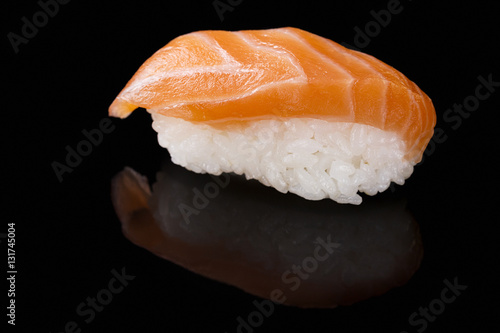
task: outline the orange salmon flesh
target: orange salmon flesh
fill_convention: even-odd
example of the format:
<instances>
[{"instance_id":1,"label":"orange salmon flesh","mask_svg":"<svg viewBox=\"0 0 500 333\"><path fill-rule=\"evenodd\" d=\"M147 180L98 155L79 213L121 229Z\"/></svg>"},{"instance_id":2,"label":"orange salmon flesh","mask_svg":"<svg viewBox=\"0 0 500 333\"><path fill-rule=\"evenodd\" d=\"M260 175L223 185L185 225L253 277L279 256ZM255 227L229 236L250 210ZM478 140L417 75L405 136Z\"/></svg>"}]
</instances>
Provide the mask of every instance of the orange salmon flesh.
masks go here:
<instances>
[{"instance_id":1,"label":"orange salmon flesh","mask_svg":"<svg viewBox=\"0 0 500 333\"><path fill-rule=\"evenodd\" d=\"M142 65L112 103L108 111L111 116L125 118L138 107L146 108L150 112L194 122L206 122L214 126L235 121L251 121L256 119L297 117L323 119L330 121L359 123L395 133L406 142L406 160L417 163L421 160L424 149L431 138L436 121L436 114L430 98L411 81L397 70L369 55L346 48L330 40L296 28L279 28L266 30L226 31L199 31L177 37L159 50Z\"/></svg>"}]
</instances>

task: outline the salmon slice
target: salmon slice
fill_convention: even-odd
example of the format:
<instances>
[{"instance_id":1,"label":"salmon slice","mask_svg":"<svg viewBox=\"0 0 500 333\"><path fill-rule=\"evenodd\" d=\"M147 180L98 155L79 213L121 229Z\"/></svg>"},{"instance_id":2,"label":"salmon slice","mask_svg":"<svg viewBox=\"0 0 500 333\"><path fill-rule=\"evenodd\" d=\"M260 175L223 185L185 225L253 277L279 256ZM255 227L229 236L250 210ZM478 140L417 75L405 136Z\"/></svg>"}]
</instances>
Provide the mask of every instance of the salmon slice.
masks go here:
<instances>
[{"instance_id":1,"label":"salmon slice","mask_svg":"<svg viewBox=\"0 0 500 333\"><path fill-rule=\"evenodd\" d=\"M434 107L429 97L405 76L390 66L369 55L348 49L332 41L299 29L290 27L276 29L229 32L225 31L199 31L178 37L157 52L143 64L110 106L109 115L124 118L138 107L146 108L150 112L194 122L203 122L216 126L230 122L272 118L307 118L322 119L334 122L349 122L372 126L379 129L395 133L406 142L406 159L414 164L419 162L426 146L433 134L436 118Z\"/></svg>"}]
</instances>

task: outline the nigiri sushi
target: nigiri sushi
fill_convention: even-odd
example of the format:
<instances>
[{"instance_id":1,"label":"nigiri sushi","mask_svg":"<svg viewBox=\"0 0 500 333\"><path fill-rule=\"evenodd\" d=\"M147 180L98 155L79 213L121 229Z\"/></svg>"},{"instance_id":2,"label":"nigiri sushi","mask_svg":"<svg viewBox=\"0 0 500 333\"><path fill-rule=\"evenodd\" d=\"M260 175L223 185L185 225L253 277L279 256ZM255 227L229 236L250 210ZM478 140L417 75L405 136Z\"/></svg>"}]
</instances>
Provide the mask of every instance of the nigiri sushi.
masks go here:
<instances>
[{"instance_id":1,"label":"nigiri sushi","mask_svg":"<svg viewBox=\"0 0 500 333\"><path fill-rule=\"evenodd\" d=\"M362 199L358 192L374 195L387 189L392 181L400 185L412 174L414 165L420 161L426 146L432 137L436 116L431 99L414 83L392 67L367 54L348 49L332 41L300 29L289 27L265 30L223 31L198 31L175 38L149 58L138 70L112 103L108 111L111 116L124 118L140 106L151 113L159 144L168 149L173 162L195 172L218 175L224 172L245 175L247 179L254 179L283 193L291 192L310 200L332 199L340 203L360 204Z\"/></svg>"}]
</instances>

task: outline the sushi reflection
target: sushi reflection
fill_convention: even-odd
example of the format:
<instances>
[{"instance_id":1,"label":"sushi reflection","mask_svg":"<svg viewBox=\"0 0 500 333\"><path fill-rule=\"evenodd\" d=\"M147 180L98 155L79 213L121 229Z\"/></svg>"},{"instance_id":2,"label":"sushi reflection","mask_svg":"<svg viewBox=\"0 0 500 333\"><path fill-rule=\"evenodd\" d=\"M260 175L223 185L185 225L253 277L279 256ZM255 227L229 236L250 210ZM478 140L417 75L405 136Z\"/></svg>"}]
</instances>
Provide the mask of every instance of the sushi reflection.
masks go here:
<instances>
[{"instance_id":1,"label":"sushi reflection","mask_svg":"<svg viewBox=\"0 0 500 333\"><path fill-rule=\"evenodd\" d=\"M129 240L159 256L204 276L236 286L252 294L280 303L304 307L331 307L350 304L385 292L408 281L420 265L423 251L418 225L406 209L404 202L367 198L361 206L340 205L328 200L308 201L291 194L284 195L257 183L247 181L237 176L222 175L218 177L192 173L168 162L163 171L157 174L157 181L150 190L147 179L130 168L126 168L112 180L112 199L124 233Z\"/></svg>"}]
</instances>

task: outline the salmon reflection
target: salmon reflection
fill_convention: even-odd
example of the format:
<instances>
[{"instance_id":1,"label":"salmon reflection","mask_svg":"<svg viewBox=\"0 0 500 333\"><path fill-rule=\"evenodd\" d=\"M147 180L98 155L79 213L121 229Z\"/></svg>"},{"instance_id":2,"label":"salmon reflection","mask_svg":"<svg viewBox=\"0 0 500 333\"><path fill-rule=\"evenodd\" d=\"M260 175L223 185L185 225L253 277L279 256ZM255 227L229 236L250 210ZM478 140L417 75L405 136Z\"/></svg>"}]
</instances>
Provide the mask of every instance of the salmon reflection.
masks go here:
<instances>
[{"instance_id":1,"label":"salmon reflection","mask_svg":"<svg viewBox=\"0 0 500 333\"><path fill-rule=\"evenodd\" d=\"M223 175L218 177L193 173L169 163L158 175L151 192L147 179L130 168L126 168L114 177L112 184L112 199L124 233L129 240L161 257L202 275L240 288L254 295L280 303L304 307L331 307L350 304L385 292L408 281L420 265L423 251L418 225L406 209L404 202L366 198L361 206L339 205L329 200L308 201L293 195L285 195L235 176Z\"/></svg>"}]
</instances>

